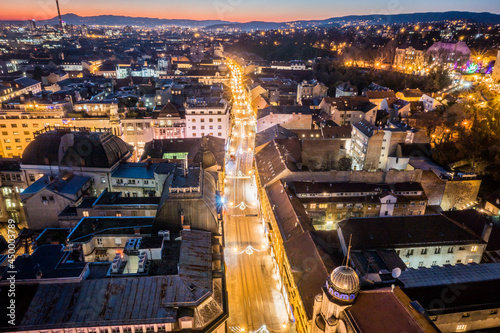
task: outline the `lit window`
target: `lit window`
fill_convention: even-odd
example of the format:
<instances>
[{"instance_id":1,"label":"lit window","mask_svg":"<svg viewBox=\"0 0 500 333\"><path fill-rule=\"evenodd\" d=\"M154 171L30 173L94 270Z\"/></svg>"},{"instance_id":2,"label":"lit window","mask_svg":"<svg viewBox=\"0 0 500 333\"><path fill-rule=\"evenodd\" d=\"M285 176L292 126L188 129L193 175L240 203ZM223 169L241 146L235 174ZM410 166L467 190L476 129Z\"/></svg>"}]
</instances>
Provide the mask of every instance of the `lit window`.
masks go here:
<instances>
[{"instance_id":1,"label":"lit window","mask_svg":"<svg viewBox=\"0 0 500 333\"><path fill-rule=\"evenodd\" d=\"M456 331L458 332L462 331L466 331L467 325L463 324L458 324L460 325L457 325Z\"/></svg>"},{"instance_id":2,"label":"lit window","mask_svg":"<svg viewBox=\"0 0 500 333\"><path fill-rule=\"evenodd\" d=\"M476 246L472 246L471 248L471 252L476 252L478 249L478 247Z\"/></svg>"},{"instance_id":3,"label":"lit window","mask_svg":"<svg viewBox=\"0 0 500 333\"><path fill-rule=\"evenodd\" d=\"M87 211L83 211L83 215L84 217L88 217L89 216L89 212Z\"/></svg>"}]
</instances>

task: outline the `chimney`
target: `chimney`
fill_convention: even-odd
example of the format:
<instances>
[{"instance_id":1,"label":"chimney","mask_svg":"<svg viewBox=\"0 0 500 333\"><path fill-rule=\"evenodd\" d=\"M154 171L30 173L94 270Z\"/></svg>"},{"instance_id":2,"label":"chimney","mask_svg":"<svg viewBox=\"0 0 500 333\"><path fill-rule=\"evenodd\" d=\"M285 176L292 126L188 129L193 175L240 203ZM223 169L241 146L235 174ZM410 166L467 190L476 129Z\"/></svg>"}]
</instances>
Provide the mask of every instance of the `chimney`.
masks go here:
<instances>
[{"instance_id":1,"label":"chimney","mask_svg":"<svg viewBox=\"0 0 500 333\"><path fill-rule=\"evenodd\" d=\"M492 230L493 226L494 225L490 222L486 222L484 226L481 237L486 243L488 243Z\"/></svg>"}]
</instances>

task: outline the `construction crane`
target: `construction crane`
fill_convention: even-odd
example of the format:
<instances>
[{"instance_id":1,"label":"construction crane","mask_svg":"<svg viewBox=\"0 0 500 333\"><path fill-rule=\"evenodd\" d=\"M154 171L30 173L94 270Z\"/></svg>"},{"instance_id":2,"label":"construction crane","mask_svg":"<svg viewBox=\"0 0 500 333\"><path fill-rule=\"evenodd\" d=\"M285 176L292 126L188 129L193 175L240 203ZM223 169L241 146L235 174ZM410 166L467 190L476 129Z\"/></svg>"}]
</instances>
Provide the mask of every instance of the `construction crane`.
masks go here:
<instances>
[{"instance_id":1,"label":"construction crane","mask_svg":"<svg viewBox=\"0 0 500 333\"><path fill-rule=\"evenodd\" d=\"M58 0L56 0L57 9L58 13L59 23L61 31L64 33L64 27L63 27L61 15L60 10L59 4Z\"/></svg>"}]
</instances>

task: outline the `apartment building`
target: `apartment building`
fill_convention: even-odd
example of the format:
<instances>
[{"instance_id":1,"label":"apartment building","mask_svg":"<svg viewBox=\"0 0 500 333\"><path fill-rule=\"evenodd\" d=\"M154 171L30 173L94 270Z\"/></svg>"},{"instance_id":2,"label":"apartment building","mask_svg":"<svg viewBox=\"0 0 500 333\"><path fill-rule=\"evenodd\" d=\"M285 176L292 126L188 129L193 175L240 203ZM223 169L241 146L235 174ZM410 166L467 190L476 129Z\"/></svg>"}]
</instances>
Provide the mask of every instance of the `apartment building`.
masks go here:
<instances>
[{"instance_id":1,"label":"apartment building","mask_svg":"<svg viewBox=\"0 0 500 333\"><path fill-rule=\"evenodd\" d=\"M65 101L51 102L53 101L42 101L32 102L28 101L23 103L11 103L3 104L0 114L0 154L4 157L18 157L22 156L24 150L33 139L35 134L39 131L47 127L58 127L63 126L63 118L65 114L71 107L70 103Z\"/></svg>"},{"instance_id":2,"label":"apartment building","mask_svg":"<svg viewBox=\"0 0 500 333\"><path fill-rule=\"evenodd\" d=\"M227 139L229 134L230 114L230 108L228 102L221 98L211 97L204 97L200 98L188 98L184 106L185 110L186 124L186 138L200 138L208 135L224 139Z\"/></svg>"},{"instance_id":3,"label":"apartment building","mask_svg":"<svg viewBox=\"0 0 500 333\"><path fill-rule=\"evenodd\" d=\"M310 81L304 81L298 84L297 89L297 104L302 105L302 100L309 100L316 99L320 101L327 96L328 88L324 84L319 82L316 80L312 80Z\"/></svg>"},{"instance_id":4,"label":"apartment building","mask_svg":"<svg viewBox=\"0 0 500 333\"><path fill-rule=\"evenodd\" d=\"M408 216L424 214L427 204L427 198L422 187L419 183L372 184L366 183L298 182L291 182L290 186L308 214L316 230L327 230L336 229L338 222L350 217Z\"/></svg>"},{"instance_id":5,"label":"apartment building","mask_svg":"<svg viewBox=\"0 0 500 333\"><path fill-rule=\"evenodd\" d=\"M320 105L321 109L331 115L332 120L339 125L351 125L360 120L365 120L374 125L376 121L378 105L371 103L368 97L362 96L343 96L345 97L331 98L330 97L324 98Z\"/></svg>"},{"instance_id":6,"label":"apartment building","mask_svg":"<svg viewBox=\"0 0 500 333\"><path fill-rule=\"evenodd\" d=\"M394 122L390 122L382 128L373 125L364 119L353 124L352 129L352 136L351 153L353 170L365 170L369 171L378 170L388 170L392 169L405 170L409 161L409 157L397 157L396 154L398 144L405 143L405 144L425 142L427 140L424 135L420 133L416 130L402 123Z\"/></svg>"},{"instance_id":7,"label":"apartment building","mask_svg":"<svg viewBox=\"0 0 500 333\"><path fill-rule=\"evenodd\" d=\"M439 266L454 264L480 263L482 256L487 244L483 239L461 224L446 216L437 214L432 215L390 217L364 218L350 218L339 223L337 231L345 254L350 242L352 251L373 251L388 250L395 251L408 268Z\"/></svg>"},{"instance_id":8,"label":"apartment building","mask_svg":"<svg viewBox=\"0 0 500 333\"><path fill-rule=\"evenodd\" d=\"M38 93L42 91L42 86L41 82L32 79L27 77L23 77L12 80L5 81L1 80L0 83L0 102L4 103L12 99L20 96L26 94L34 94Z\"/></svg>"},{"instance_id":9,"label":"apartment building","mask_svg":"<svg viewBox=\"0 0 500 333\"><path fill-rule=\"evenodd\" d=\"M424 48L407 45L404 45L397 48L396 49L393 66L396 70L405 73L417 73L423 70L425 66L425 62L426 56Z\"/></svg>"}]
</instances>

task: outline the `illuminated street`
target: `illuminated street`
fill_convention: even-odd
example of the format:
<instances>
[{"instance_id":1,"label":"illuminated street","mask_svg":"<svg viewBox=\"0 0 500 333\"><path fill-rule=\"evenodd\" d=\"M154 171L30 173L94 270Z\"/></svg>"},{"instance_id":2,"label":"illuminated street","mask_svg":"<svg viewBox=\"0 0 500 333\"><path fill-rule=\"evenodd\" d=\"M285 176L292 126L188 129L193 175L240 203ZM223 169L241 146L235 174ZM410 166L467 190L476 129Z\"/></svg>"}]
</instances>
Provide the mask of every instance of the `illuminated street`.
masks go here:
<instances>
[{"instance_id":1,"label":"illuminated street","mask_svg":"<svg viewBox=\"0 0 500 333\"><path fill-rule=\"evenodd\" d=\"M227 154L225 193L227 212L225 221L227 278L228 284L229 314L228 327L231 332L267 331L274 332L292 332L283 298L279 291L279 281L275 270L268 243L259 214L257 192L252 164L253 159L255 132L255 115L249 104L241 77L242 70L240 66L228 59L232 74L231 87L233 95L233 119L230 143Z\"/></svg>"}]
</instances>

